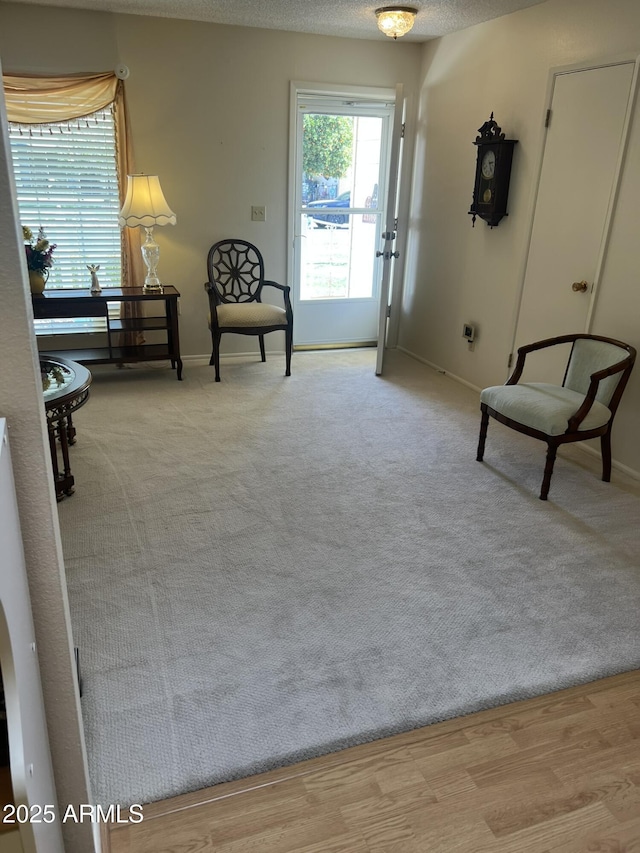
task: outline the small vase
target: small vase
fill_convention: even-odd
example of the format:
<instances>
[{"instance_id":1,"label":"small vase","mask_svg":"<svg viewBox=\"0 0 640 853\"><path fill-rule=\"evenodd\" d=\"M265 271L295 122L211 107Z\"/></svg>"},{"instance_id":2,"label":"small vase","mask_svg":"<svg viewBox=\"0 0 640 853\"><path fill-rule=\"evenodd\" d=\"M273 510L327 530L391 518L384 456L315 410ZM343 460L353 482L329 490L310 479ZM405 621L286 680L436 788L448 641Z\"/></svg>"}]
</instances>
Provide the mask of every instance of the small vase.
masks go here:
<instances>
[{"instance_id":1,"label":"small vase","mask_svg":"<svg viewBox=\"0 0 640 853\"><path fill-rule=\"evenodd\" d=\"M48 276L47 271L35 270L29 269L29 275L30 289L32 294L39 295L43 294Z\"/></svg>"}]
</instances>

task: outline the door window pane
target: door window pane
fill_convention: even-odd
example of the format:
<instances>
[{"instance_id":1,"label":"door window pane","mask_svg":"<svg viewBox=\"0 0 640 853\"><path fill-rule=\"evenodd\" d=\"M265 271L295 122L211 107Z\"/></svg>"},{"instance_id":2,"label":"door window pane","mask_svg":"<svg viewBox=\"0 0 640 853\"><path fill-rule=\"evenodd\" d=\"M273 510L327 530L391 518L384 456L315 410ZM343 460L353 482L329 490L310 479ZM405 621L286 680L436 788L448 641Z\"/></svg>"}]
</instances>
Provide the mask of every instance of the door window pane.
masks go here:
<instances>
[{"instance_id":1,"label":"door window pane","mask_svg":"<svg viewBox=\"0 0 640 853\"><path fill-rule=\"evenodd\" d=\"M371 213L361 214L336 213L335 209L327 208L316 214L301 214L301 269L300 300L371 298L377 288L377 281L374 277L375 252L380 225L380 214ZM340 221L327 220L328 215Z\"/></svg>"},{"instance_id":2,"label":"door window pane","mask_svg":"<svg viewBox=\"0 0 640 853\"><path fill-rule=\"evenodd\" d=\"M352 208L374 208L378 206L378 188L380 177L380 161L383 120L379 117L360 116L354 119L354 151L352 171L353 179Z\"/></svg>"}]
</instances>

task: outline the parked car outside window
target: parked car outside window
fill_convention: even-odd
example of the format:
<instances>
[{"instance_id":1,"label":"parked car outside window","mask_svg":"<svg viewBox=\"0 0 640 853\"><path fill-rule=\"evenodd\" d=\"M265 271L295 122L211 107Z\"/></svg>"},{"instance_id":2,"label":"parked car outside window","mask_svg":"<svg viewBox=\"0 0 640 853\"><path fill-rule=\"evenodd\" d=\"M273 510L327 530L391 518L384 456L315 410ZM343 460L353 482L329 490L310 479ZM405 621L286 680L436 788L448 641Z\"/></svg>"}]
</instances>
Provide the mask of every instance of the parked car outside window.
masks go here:
<instances>
[{"instance_id":1,"label":"parked car outside window","mask_svg":"<svg viewBox=\"0 0 640 853\"><path fill-rule=\"evenodd\" d=\"M326 200L319 200L311 202L306 205L306 209L309 211L307 215L311 218L318 227L325 227L332 225L345 227L348 225L349 215L345 213L331 212L337 208L349 208L351 198L350 191L346 191L334 199Z\"/></svg>"}]
</instances>

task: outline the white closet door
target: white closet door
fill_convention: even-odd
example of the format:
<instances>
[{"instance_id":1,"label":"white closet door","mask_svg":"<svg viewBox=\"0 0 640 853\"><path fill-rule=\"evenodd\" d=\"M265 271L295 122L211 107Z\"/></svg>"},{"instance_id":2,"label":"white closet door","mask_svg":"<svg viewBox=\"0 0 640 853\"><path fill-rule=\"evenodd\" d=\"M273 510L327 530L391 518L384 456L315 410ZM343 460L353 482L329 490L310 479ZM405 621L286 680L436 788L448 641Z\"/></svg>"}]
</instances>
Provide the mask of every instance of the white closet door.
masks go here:
<instances>
[{"instance_id":1,"label":"white closet door","mask_svg":"<svg viewBox=\"0 0 640 853\"><path fill-rule=\"evenodd\" d=\"M627 116L631 101L635 63L630 61L594 68L560 73L555 76L550 115L516 335L516 347L549 337L586 330L605 247L628 123ZM536 378L557 382L560 362L549 354L536 356ZM573 283L583 283L580 289L573 289Z\"/></svg>"}]
</instances>

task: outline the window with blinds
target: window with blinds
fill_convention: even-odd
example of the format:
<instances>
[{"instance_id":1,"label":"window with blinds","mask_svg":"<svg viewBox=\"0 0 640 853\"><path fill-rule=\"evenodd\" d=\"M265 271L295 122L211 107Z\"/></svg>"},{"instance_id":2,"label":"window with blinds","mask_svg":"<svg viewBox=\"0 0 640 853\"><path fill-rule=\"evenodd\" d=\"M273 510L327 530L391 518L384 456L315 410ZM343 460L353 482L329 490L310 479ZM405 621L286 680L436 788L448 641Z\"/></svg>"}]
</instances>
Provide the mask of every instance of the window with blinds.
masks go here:
<instances>
[{"instance_id":1,"label":"window with blinds","mask_svg":"<svg viewBox=\"0 0 640 853\"><path fill-rule=\"evenodd\" d=\"M41 225L49 241L56 244L53 261L46 288L89 288L90 282L89 263L101 265L98 274L101 286L121 286L121 237L117 219L120 207L116 159L115 125L112 105L87 117L59 124L45 125L22 125L9 123L9 134L21 224L29 226L35 235ZM34 320L36 334L59 334L103 331L107 326L103 319ZM117 314L120 305L108 303L110 312Z\"/></svg>"},{"instance_id":2,"label":"window with blinds","mask_svg":"<svg viewBox=\"0 0 640 853\"><path fill-rule=\"evenodd\" d=\"M46 288L86 288L90 286L90 275L86 264L100 264L99 279L102 286L120 287L121 283L121 253L120 230L117 220L120 207L118 186L114 114L110 106L87 117L55 125L8 125L21 224L31 228L34 233L42 226L50 242L56 244L53 262Z\"/></svg>"}]
</instances>

